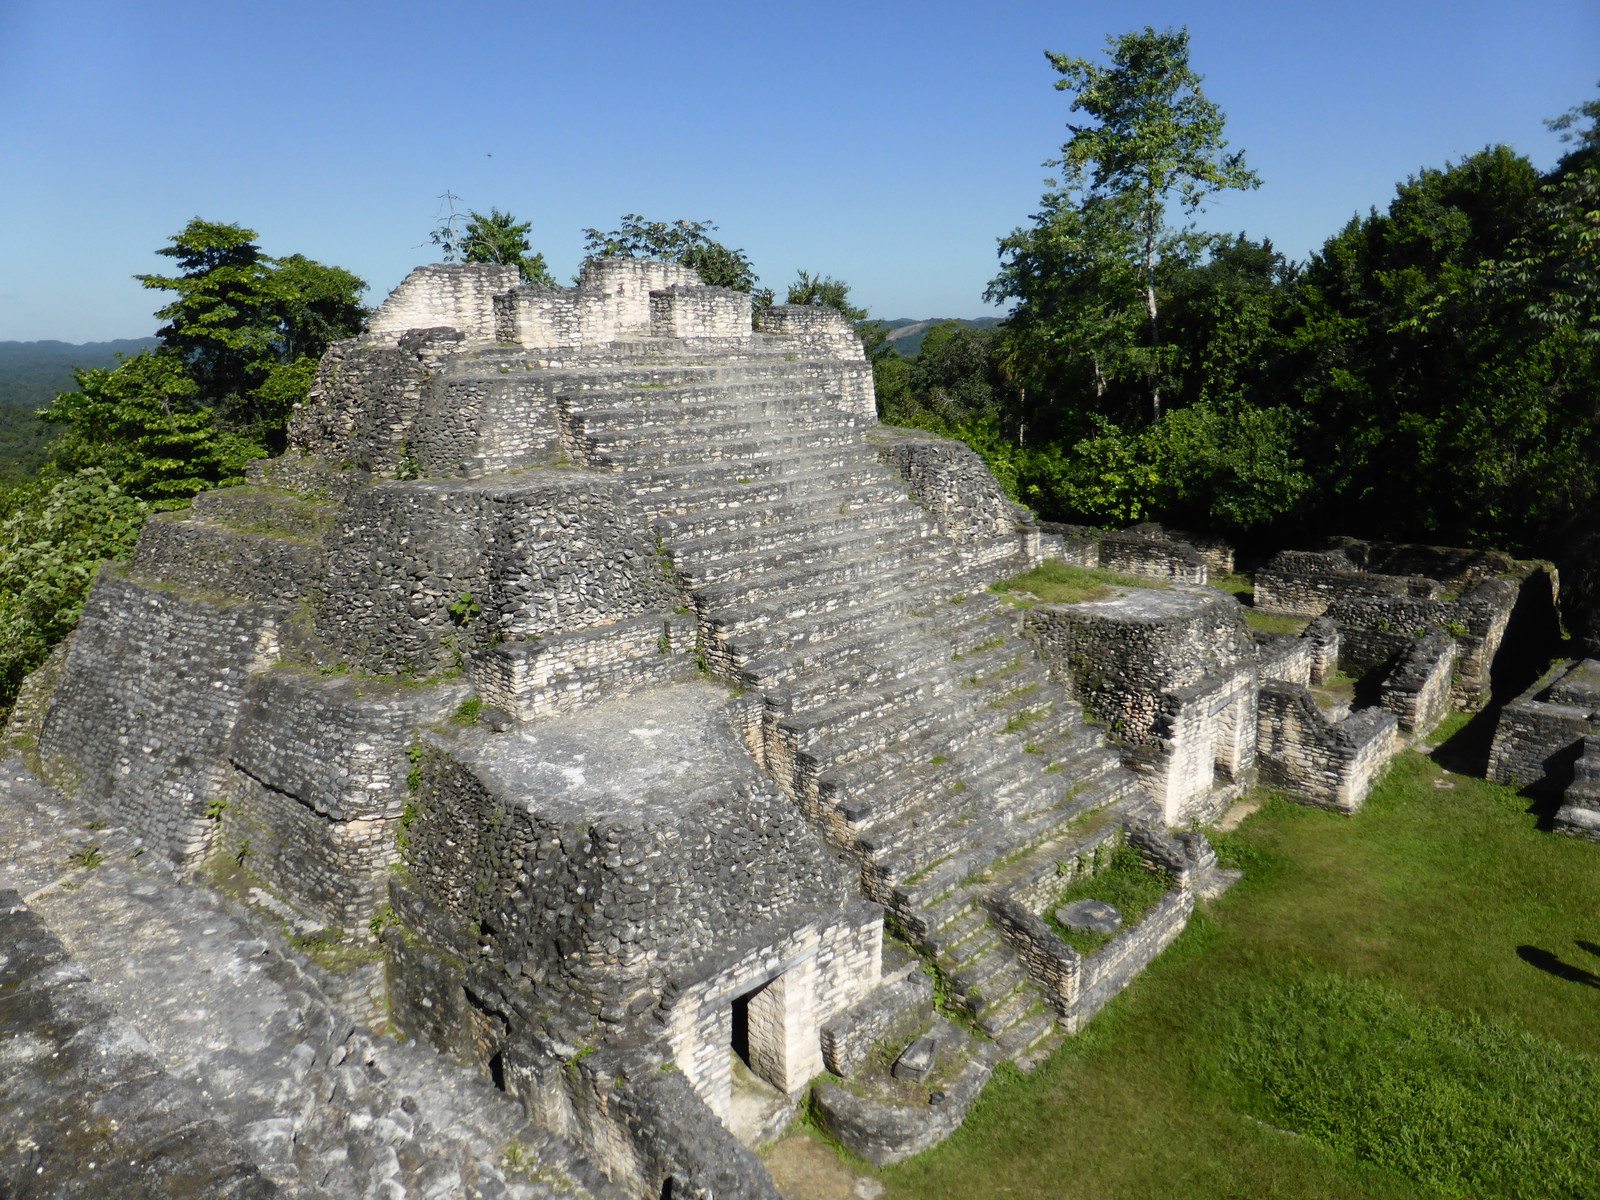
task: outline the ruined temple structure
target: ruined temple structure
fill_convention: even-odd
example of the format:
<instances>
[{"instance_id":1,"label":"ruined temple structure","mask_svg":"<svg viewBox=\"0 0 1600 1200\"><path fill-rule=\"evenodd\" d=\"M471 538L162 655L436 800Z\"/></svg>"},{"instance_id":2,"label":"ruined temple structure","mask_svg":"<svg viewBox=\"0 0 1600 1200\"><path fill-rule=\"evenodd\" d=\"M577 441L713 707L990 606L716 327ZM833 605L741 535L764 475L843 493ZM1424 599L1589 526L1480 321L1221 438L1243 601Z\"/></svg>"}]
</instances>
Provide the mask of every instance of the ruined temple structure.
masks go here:
<instances>
[{"instance_id":1,"label":"ruined temple structure","mask_svg":"<svg viewBox=\"0 0 1600 1200\"><path fill-rule=\"evenodd\" d=\"M1129 771L1074 697L1065 627L985 589L1067 545L1011 503L966 446L877 426L870 370L849 322L828 308L771 307L753 330L749 300L669 263L591 261L576 288L520 286L513 268L458 264L418 268L381 305L361 337L330 349L281 459L251 464L250 481L148 522L130 565L101 571L74 636L28 684L7 734L47 785L85 800L183 870L225 871L257 905L361 951L323 985L368 1020L453 1054L575 1156L556 1175L597 1179L631 1196L771 1197L773 1189L751 1147L782 1125L810 1088L817 1118L874 1162L906 1156L950 1132L998 1062L1028 1066L1091 1016L1176 935L1218 875L1204 836L1168 829L1208 815L1251 771L1260 657L1203 589L1122 598L1095 618L1130 630L1127 676L1153 731ZM1168 884L1164 899L1087 952L1063 938L1058 898L1129 849ZM1140 685L1176 654L1150 622L1195 642L1226 626L1176 683ZM265 1161L261 1169L290 1195L306 1176ZM309 1138L286 1113L271 1146ZM1309 670L1311 649L1278 656Z\"/></svg>"}]
</instances>

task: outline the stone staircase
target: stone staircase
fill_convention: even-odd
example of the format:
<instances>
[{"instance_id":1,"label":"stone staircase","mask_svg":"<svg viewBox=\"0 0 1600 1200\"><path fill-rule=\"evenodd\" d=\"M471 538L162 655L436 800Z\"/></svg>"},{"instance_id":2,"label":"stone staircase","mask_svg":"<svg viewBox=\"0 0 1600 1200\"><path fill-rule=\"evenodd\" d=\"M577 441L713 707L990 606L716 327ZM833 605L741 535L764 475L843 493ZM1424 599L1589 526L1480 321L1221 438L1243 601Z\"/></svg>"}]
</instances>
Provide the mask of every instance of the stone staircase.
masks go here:
<instances>
[{"instance_id":1,"label":"stone staircase","mask_svg":"<svg viewBox=\"0 0 1600 1200\"><path fill-rule=\"evenodd\" d=\"M1009 880L1049 876L1078 850L1077 826L1102 809L1118 815L1140 803L1135 780L1031 653L1016 610L982 588L996 571L943 535L894 469L881 462L873 438L804 365L751 352L746 362L712 368L670 364L657 346L649 358L612 356L601 371L567 366L550 382L568 455L581 464L626 475L696 613L704 658L718 675L761 696L760 725L748 731L751 747L784 789L859 862L865 892L891 909L900 930L937 964L952 1002L1007 1055L1028 1066L1052 1044L1058 1029L1018 956L990 922L984 901Z\"/></svg>"}]
</instances>

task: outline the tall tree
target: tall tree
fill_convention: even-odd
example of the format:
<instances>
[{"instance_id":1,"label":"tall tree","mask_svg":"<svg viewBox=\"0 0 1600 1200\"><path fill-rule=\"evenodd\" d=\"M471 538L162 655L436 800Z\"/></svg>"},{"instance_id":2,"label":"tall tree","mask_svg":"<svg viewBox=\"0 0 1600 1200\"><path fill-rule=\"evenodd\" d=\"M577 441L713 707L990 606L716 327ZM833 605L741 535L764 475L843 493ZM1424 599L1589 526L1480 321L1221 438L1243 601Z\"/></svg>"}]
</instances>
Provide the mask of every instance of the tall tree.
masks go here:
<instances>
[{"instance_id":1,"label":"tall tree","mask_svg":"<svg viewBox=\"0 0 1600 1200\"><path fill-rule=\"evenodd\" d=\"M557 282L549 271L542 253L531 252L529 237L532 223L519 223L510 212L503 213L496 207L492 207L488 216L469 210L468 221L459 243L458 250L462 261L492 263L518 266L523 282L554 287Z\"/></svg>"},{"instance_id":2,"label":"tall tree","mask_svg":"<svg viewBox=\"0 0 1600 1200\"><path fill-rule=\"evenodd\" d=\"M1070 189L1079 192L1082 205L1109 196L1128 201L1117 211L1139 234L1149 346L1160 343L1157 264L1169 202L1176 200L1187 215L1199 210L1208 195L1221 190L1259 187L1259 177L1244 164L1242 152L1226 153L1223 112L1200 91L1201 78L1189 66L1189 35L1186 29L1159 31L1149 27L1108 39L1109 66L1046 51L1051 66L1062 75L1055 88L1073 93L1072 111L1083 111L1099 123L1067 126L1072 135L1062 148L1061 164ZM1161 388L1159 374L1151 372L1150 418L1161 418Z\"/></svg>"},{"instance_id":3,"label":"tall tree","mask_svg":"<svg viewBox=\"0 0 1600 1200\"><path fill-rule=\"evenodd\" d=\"M357 333L365 312L358 299L365 283L351 273L296 254L277 261L263 254L250 229L195 218L158 253L177 261L179 274L136 276L144 286L177 293L157 314L164 322L156 349L128 358L117 369L76 372L77 391L60 393L41 417L66 429L51 460L57 471L103 468L121 488L160 507L180 504L198 491L237 479L246 461L282 449L289 412L308 392L316 361L331 341Z\"/></svg>"}]
</instances>

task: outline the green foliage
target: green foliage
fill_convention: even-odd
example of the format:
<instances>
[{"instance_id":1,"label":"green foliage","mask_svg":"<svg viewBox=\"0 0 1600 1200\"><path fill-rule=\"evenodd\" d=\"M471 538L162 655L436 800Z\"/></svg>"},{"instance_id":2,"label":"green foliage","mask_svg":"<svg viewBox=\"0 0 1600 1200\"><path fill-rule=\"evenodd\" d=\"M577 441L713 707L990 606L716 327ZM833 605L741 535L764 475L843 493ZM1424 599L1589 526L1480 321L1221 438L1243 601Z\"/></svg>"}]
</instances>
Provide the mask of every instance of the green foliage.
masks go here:
<instances>
[{"instance_id":1,"label":"green foliage","mask_svg":"<svg viewBox=\"0 0 1600 1200\"><path fill-rule=\"evenodd\" d=\"M91 869L100 865L106 860L106 856L98 845L90 845L77 850L69 856L71 862L76 866L83 869Z\"/></svg>"},{"instance_id":2,"label":"green foliage","mask_svg":"<svg viewBox=\"0 0 1600 1200\"><path fill-rule=\"evenodd\" d=\"M481 613L480 605L470 592L463 592L456 600L449 605L447 610L454 623L464 626L477 618Z\"/></svg>"},{"instance_id":3,"label":"green foliage","mask_svg":"<svg viewBox=\"0 0 1600 1200\"><path fill-rule=\"evenodd\" d=\"M788 287L785 303L789 305L817 305L835 308L853 322L866 320L867 310L850 304L848 298L850 288L848 284L826 275L813 276L806 270L800 269L796 281Z\"/></svg>"},{"instance_id":4,"label":"green foliage","mask_svg":"<svg viewBox=\"0 0 1600 1200\"><path fill-rule=\"evenodd\" d=\"M1073 95L1072 111L1086 113L1096 125L1068 125L1071 136L1062 148L1060 162L1067 185L1054 207L1081 234L1091 232L1111 250L1089 247L1087 265L1107 309L1101 320L1107 331L1126 331L1129 324L1128 265L1133 255L1143 290L1147 353L1140 364L1150 389L1152 420L1161 417L1161 368L1157 266L1160 258L1185 244L1166 228L1166 207L1174 199L1187 214L1195 212L1213 191L1259 187L1260 179L1244 165L1242 153L1225 154L1224 115L1200 90L1200 77L1190 68L1188 32L1147 28L1107 39L1109 66L1047 52L1052 67L1063 76L1054 86Z\"/></svg>"},{"instance_id":5,"label":"green foliage","mask_svg":"<svg viewBox=\"0 0 1600 1200\"><path fill-rule=\"evenodd\" d=\"M482 262L518 266L523 282L550 287L556 286L556 281L549 271L543 253L532 253L528 237L532 223L518 223L512 214L492 207L488 216L469 210L468 221L459 239L453 240L446 227L434 240L445 247L447 261Z\"/></svg>"},{"instance_id":6,"label":"green foliage","mask_svg":"<svg viewBox=\"0 0 1600 1200\"><path fill-rule=\"evenodd\" d=\"M1462 1196L1577 1197L1593 1195L1595 1169L1600 1166L1592 1131L1600 1122L1600 1064L1551 1040L1476 1016L1430 1009L1375 981L1321 973L1279 984L1243 1007L1229 1036L1229 1067L1245 1087L1261 1096L1267 1119L1345 1152Z\"/></svg>"},{"instance_id":7,"label":"green foliage","mask_svg":"<svg viewBox=\"0 0 1600 1200\"><path fill-rule=\"evenodd\" d=\"M157 314L164 322L156 349L125 358L117 368L76 371L77 392L61 392L41 416L64 429L51 461L57 471L103 468L123 489L163 507L179 503L201 490L239 481L246 461L283 449L289 413L308 395L317 360L331 340L357 333L365 311L357 299L365 283L351 273L296 255L275 261L261 253L251 230L195 219L157 253L175 259L180 274L136 276L144 286L177 293Z\"/></svg>"},{"instance_id":8,"label":"green foliage","mask_svg":"<svg viewBox=\"0 0 1600 1200\"><path fill-rule=\"evenodd\" d=\"M585 229L585 261L603 257L641 257L681 263L697 271L705 284L750 293L757 309L772 304L773 295L770 289L757 289L759 279L744 251L730 248L709 236L717 227L713 222L680 220L669 223L648 221L638 214L625 214L617 230L605 232L592 228Z\"/></svg>"},{"instance_id":9,"label":"green foliage","mask_svg":"<svg viewBox=\"0 0 1600 1200\"><path fill-rule=\"evenodd\" d=\"M462 703L453 714L451 718L454 724L469 726L477 724L481 716L482 700L477 696L472 696Z\"/></svg>"},{"instance_id":10,"label":"green foliage","mask_svg":"<svg viewBox=\"0 0 1600 1200\"><path fill-rule=\"evenodd\" d=\"M75 625L95 570L100 563L128 555L150 507L118 488L104 471L84 470L56 482L47 488L28 491L20 503L0 523L0 710L8 710L23 679Z\"/></svg>"}]
</instances>

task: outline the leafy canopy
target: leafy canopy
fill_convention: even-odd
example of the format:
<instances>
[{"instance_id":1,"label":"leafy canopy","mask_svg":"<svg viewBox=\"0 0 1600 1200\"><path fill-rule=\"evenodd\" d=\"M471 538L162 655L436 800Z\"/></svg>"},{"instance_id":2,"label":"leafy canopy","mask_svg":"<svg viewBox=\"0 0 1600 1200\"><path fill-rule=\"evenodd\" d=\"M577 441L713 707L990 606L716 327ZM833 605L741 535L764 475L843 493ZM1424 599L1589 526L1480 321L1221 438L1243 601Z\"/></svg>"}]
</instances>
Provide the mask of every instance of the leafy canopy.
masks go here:
<instances>
[{"instance_id":1,"label":"leafy canopy","mask_svg":"<svg viewBox=\"0 0 1600 1200\"><path fill-rule=\"evenodd\" d=\"M774 298L771 289L757 289L759 280L748 257L742 249L732 249L709 236L718 227L713 222L681 220L670 222L648 221L638 214L625 214L616 230L603 232L594 228L584 229L584 262L603 257L642 257L680 263L695 270L706 285L724 287L750 294L757 309L769 306Z\"/></svg>"},{"instance_id":2,"label":"leafy canopy","mask_svg":"<svg viewBox=\"0 0 1600 1200\"><path fill-rule=\"evenodd\" d=\"M53 448L52 468L59 473L101 469L123 490L160 507L173 507L201 490L238 479L247 460L283 449L289 413L308 393L317 360L332 341L358 333L366 311L358 299L366 284L350 272L297 255L275 260L262 252L251 229L195 218L158 253L175 261L177 274L136 276L143 286L176 294L157 314L163 321L157 348L125 359L117 368L74 372L78 390L60 393L40 416L65 430Z\"/></svg>"}]
</instances>

